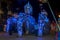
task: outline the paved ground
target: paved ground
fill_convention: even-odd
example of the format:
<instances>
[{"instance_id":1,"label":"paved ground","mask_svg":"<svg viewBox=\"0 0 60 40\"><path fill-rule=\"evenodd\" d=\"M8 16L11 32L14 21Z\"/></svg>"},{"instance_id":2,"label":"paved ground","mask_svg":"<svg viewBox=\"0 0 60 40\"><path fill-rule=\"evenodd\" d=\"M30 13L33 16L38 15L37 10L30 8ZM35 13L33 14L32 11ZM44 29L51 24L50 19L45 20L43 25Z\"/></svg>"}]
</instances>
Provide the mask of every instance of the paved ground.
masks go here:
<instances>
[{"instance_id":1,"label":"paved ground","mask_svg":"<svg viewBox=\"0 0 60 40\"><path fill-rule=\"evenodd\" d=\"M17 34L15 34L11 36L10 36L6 33L0 33L0 40L56 40L55 37L56 36L47 35L42 37L38 37L30 35L26 35L22 37L17 37Z\"/></svg>"}]
</instances>

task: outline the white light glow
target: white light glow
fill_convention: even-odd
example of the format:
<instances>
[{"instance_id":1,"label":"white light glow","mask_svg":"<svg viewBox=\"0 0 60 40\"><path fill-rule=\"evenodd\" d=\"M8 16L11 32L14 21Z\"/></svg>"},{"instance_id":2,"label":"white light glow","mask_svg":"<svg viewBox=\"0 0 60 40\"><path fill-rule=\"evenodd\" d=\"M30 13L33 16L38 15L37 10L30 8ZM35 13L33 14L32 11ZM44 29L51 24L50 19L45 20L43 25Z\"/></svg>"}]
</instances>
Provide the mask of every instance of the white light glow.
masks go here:
<instances>
[{"instance_id":1,"label":"white light glow","mask_svg":"<svg viewBox=\"0 0 60 40\"><path fill-rule=\"evenodd\" d=\"M57 16L60 17L60 15Z\"/></svg>"}]
</instances>

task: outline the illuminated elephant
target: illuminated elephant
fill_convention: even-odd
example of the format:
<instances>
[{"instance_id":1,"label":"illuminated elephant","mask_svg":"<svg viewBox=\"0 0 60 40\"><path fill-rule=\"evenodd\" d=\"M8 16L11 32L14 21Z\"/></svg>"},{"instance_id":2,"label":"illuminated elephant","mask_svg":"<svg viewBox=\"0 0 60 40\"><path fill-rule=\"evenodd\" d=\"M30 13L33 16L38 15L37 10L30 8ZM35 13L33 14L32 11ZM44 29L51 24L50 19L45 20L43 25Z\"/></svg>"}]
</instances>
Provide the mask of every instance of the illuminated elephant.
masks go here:
<instances>
[{"instance_id":1,"label":"illuminated elephant","mask_svg":"<svg viewBox=\"0 0 60 40\"><path fill-rule=\"evenodd\" d=\"M39 12L38 23L38 36L42 36L44 31L44 28L49 21L49 20L46 15L45 13L47 12L41 12L41 15Z\"/></svg>"}]
</instances>

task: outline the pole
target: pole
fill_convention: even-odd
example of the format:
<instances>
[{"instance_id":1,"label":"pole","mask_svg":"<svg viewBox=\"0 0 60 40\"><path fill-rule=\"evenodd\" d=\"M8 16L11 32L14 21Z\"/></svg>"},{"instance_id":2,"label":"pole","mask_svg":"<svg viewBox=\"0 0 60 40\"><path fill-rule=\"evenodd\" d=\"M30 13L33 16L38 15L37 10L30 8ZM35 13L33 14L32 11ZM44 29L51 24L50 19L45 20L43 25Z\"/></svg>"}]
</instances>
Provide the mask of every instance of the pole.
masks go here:
<instances>
[{"instance_id":1,"label":"pole","mask_svg":"<svg viewBox=\"0 0 60 40\"><path fill-rule=\"evenodd\" d=\"M50 5L48 1L47 2L47 3L49 7L54 19L57 25L59 32L60 30L60 28L57 21L55 16Z\"/></svg>"}]
</instances>

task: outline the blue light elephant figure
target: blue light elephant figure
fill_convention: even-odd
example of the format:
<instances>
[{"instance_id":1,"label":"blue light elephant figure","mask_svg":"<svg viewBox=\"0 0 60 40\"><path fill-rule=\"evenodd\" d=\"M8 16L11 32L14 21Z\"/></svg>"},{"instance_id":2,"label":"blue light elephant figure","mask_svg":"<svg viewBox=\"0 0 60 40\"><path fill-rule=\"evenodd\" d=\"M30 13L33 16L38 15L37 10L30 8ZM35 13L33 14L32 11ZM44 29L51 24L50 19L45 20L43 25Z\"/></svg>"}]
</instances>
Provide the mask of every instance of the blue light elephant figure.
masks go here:
<instances>
[{"instance_id":1,"label":"blue light elephant figure","mask_svg":"<svg viewBox=\"0 0 60 40\"><path fill-rule=\"evenodd\" d=\"M24 13L19 13L18 21L17 22L18 34L22 36L23 32L22 28L24 23L25 23L25 29L27 34L32 30L31 27L32 29L35 24L35 20L31 14L32 14L32 7L29 2L24 6Z\"/></svg>"},{"instance_id":2,"label":"blue light elephant figure","mask_svg":"<svg viewBox=\"0 0 60 40\"><path fill-rule=\"evenodd\" d=\"M39 12L38 23L38 36L43 36L44 29L45 25L49 22L49 20L44 12L41 12L41 15Z\"/></svg>"}]
</instances>

